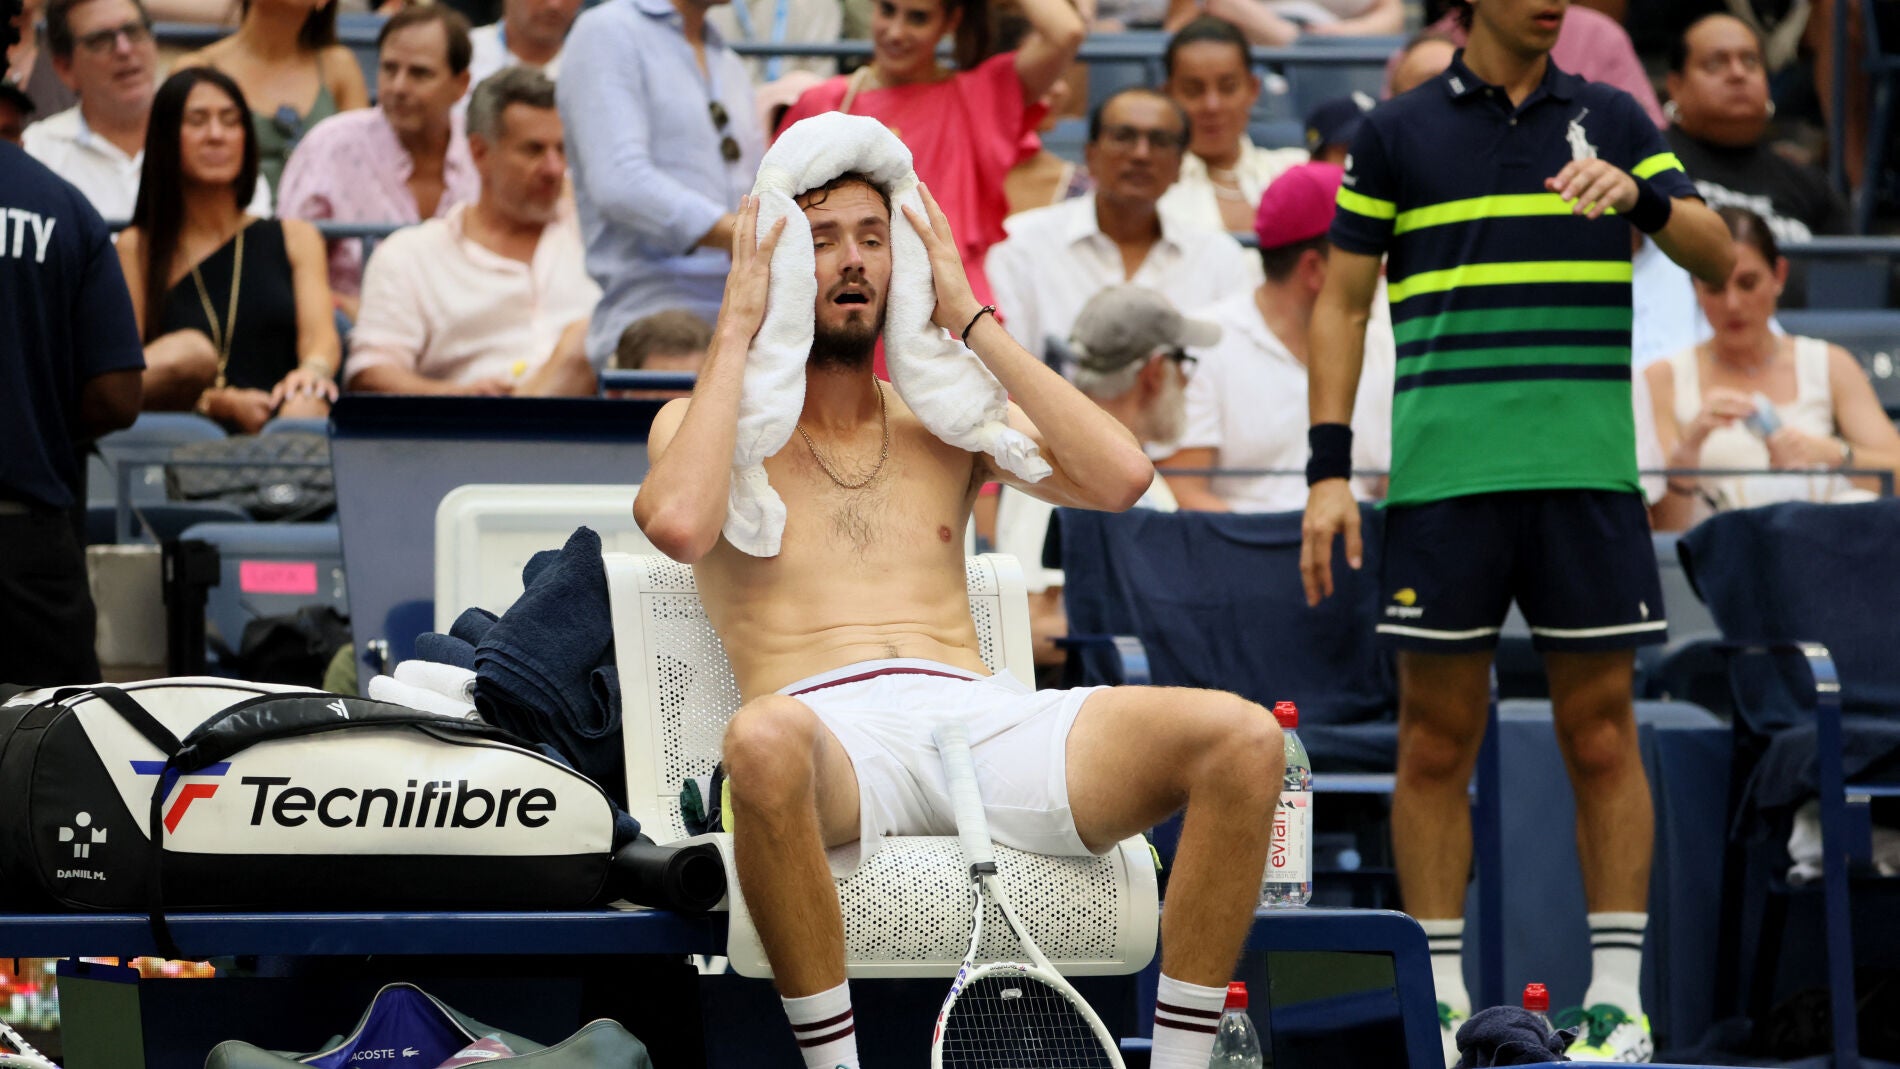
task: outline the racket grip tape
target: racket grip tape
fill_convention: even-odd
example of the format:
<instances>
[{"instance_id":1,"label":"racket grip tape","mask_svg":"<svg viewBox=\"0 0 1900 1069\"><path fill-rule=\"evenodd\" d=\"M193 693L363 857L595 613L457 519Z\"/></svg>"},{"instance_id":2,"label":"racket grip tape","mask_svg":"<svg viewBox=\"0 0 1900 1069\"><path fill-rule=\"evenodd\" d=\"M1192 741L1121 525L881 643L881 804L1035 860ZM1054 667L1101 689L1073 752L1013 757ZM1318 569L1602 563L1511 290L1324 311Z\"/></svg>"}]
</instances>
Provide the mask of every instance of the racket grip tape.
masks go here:
<instances>
[{"instance_id":1,"label":"racket grip tape","mask_svg":"<svg viewBox=\"0 0 1900 1069\"><path fill-rule=\"evenodd\" d=\"M939 726L932 732L945 770L947 786L959 835L974 873L984 866L994 872L994 857L987 821L977 784L974 763L970 748L967 726L961 722L952 721Z\"/></svg>"}]
</instances>

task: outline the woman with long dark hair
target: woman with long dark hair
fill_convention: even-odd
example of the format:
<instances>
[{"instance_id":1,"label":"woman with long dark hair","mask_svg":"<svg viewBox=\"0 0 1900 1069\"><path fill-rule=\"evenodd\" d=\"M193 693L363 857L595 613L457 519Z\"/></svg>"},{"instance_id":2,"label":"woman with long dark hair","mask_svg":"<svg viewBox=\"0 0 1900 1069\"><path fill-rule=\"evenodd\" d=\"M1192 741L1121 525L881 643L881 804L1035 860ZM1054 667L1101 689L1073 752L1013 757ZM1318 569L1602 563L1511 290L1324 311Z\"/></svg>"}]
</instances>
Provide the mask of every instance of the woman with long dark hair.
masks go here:
<instances>
[{"instance_id":1,"label":"woman with long dark hair","mask_svg":"<svg viewBox=\"0 0 1900 1069\"><path fill-rule=\"evenodd\" d=\"M1017 49L990 56L990 14L985 0L874 0L872 22L873 59L850 76L834 77L804 93L783 118L780 129L811 115L833 110L870 116L887 125L911 150L916 172L948 215L976 296L987 304L991 290L982 269L988 248L1005 237L1003 222L1009 208L1005 185L1009 170L1038 151L1033 135L1045 111L1042 100L1074 59L1094 12L1094 0L1021 0L1020 11L1030 26ZM937 46L946 36L954 38L956 70L945 68L937 59Z\"/></svg>"},{"instance_id":2,"label":"woman with long dark hair","mask_svg":"<svg viewBox=\"0 0 1900 1069\"><path fill-rule=\"evenodd\" d=\"M1848 351L1823 340L1777 333L1771 324L1790 269L1766 220L1747 209L1727 205L1715 210L1729 228L1734 244L1735 268L1721 286L1695 282L1695 295L1714 333L1708 341L1681 350L1646 368L1658 435L1670 468L1743 469L1777 473L1670 480L1669 512L1657 506L1659 527L1684 527L1713 508L1747 507L1787 500L1849 501L1867 499L1871 480L1858 487L1838 474L1841 470L1900 469L1900 434L1882 409L1865 371Z\"/></svg>"},{"instance_id":3,"label":"woman with long dark hair","mask_svg":"<svg viewBox=\"0 0 1900 1069\"><path fill-rule=\"evenodd\" d=\"M313 225L297 220L261 220L244 212L256 180L257 151L243 93L232 79L213 68L191 68L172 75L157 91L147 133L139 192L132 220L117 245L150 365L202 365L211 373L168 397L148 398L147 407L190 407L236 430L253 433L272 417L321 418L335 397L340 347L331 308L324 243Z\"/></svg>"},{"instance_id":4,"label":"woman with long dark hair","mask_svg":"<svg viewBox=\"0 0 1900 1069\"><path fill-rule=\"evenodd\" d=\"M369 106L365 79L352 52L337 42L336 27L338 0L245 0L243 17L236 32L179 60L174 71L197 66L213 67L229 75L242 88L251 105L261 172L274 190L278 186L285 161L305 131L336 112Z\"/></svg>"}]
</instances>

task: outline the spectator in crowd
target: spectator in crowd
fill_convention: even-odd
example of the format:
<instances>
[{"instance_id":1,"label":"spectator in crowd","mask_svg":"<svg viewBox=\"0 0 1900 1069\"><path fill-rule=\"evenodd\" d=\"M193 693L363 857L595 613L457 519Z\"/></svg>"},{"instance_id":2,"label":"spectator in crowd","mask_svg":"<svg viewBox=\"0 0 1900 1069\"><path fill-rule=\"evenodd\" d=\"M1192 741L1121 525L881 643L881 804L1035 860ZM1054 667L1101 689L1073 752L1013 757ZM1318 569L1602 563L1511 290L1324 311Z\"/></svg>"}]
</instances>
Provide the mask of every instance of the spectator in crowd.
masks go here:
<instances>
[{"instance_id":1,"label":"spectator in crowd","mask_svg":"<svg viewBox=\"0 0 1900 1069\"><path fill-rule=\"evenodd\" d=\"M1026 140L1043 119L1042 99L1069 67L1086 35L1094 0L1079 0L1080 10L1069 0L1021 0L1019 7L1031 26L1018 48L989 56L989 14L985 0L877 0L872 19L873 58L851 75L835 77L805 93L787 113L780 129L813 114L836 110L876 118L894 131L912 151L916 173L942 205L958 238L965 267L979 301L990 304L991 290L985 267L988 250L1005 237L1004 220L1010 212L1004 184L1012 167L1034 153L1034 143ZM937 47L945 36L955 37L955 72L938 62Z\"/></svg>"},{"instance_id":2,"label":"spectator in crowd","mask_svg":"<svg viewBox=\"0 0 1900 1069\"><path fill-rule=\"evenodd\" d=\"M705 23L707 11L722 0L608 0L578 17L558 96L567 140L589 271L604 292L588 333L587 350L596 367L605 366L627 324L667 308L685 308L710 321L716 318L727 272L736 208L753 183L764 139L754 115L753 89L743 63Z\"/></svg>"},{"instance_id":3,"label":"spectator in crowd","mask_svg":"<svg viewBox=\"0 0 1900 1069\"><path fill-rule=\"evenodd\" d=\"M628 326L619 339L614 358L614 367L626 370L643 370L688 373L697 373L704 363L712 338L712 328L703 319L686 310L674 309L648 316Z\"/></svg>"},{"instance_id":4,"label":"spectator in crowd","mask_svg":"<svg viewBox=\"0 0 1900 1069\"><path fill-rule=\"evenodd\" d=\"M1178 180L1161 201L1173 216L1195 226L1245 233L1252 225L1262 193L1277 175L1308 158L1306 153L1296 148L1264 149L1253 144L1248 133L1251 112L1261 92L1261 80L1252 68L1248 41L1235 25L1206 15L1189 22L1171 37L1164 52L1165 91L1189 116L1191 135Z\"/></svg>"},{"instance_id":5,"label":"spectator in crowd","mask_svg":"<svg viewBox=\"0 0 1900 1069\"><path fill-rule=\"evenodd\" d=\"M1183 316L1164 295L1147 287L1119 283L1100 290L1084 306L1064 347L1076 368L1073 381L1077 389L1118 420L1150 452L1167 450L1178 440L1185 422L1184 390L1196 362L1187 349L1218 343L1221 330L1213 324ZM1006 486L999 494L995 543L997 551L1014 555L1022 565L1029 594L1034 661L1042 669L1062 665L1065 656L1053 640L1069 632L1062 598L1063 572L1043 565L1053 505ZM1166 480L1156 477L1135 507L1174 512L1178 507Z\"/></svg>"},{"instance_id":6,"label":"spectator in crowd","mask_svg":"<svg viewBox=\"0 0 1900 1069\"><path fill-rule=\"evenodd\" d=\"M244 15L235 33L180 59L174 69L209 65L229 75L243 90L253 109L252 116L260 173L275 189L289 156L305 133L332 114L368 106L366 81L352 52L336 40L337 0L244 0Z\"/></svg>"},{"instance_id":7,"label":"spectator in crowd","mask_svg":"<svg viewBox=\"0 0 1900 1069\"><path fill-rule=\"evenodd\" d=\"M1780 243L1799 242L1817 234L1844 234L1850 226L1846 206L1820 170L1793 162L1765 144L1764 137L1773 114L1760 39L1744 22L1726 13L1702 17L1686 29L1671 47L1666 85L1670 97L1668 141L1696 183L1699 193L1713 206L1733 205L1747 209L1766 220Z\"/></svg>"},{"instance_id":8,"label":"spectator in crowd","mask_svg":"<svg viewBox=\"0 0 1900 1069\"><path fill-rule=\"evenodd\" d=\"M22 90L11 84L0 83L0 139L18 146L23 146L25 130L35 112L33 101Z\"/></svg>"},{"instance_id":9,"label":"spectator in crowd","mask_svg":"<svg viewBox=\"0 0 1900 1069\"><path fill-rule=\"evenodd\" d=\"M1715 332L1709 341L1674 353L1646 370L1658 434L1672 468L1725 468L1807 472L1807 476L1728 476L1669 480L1672 509L1662 526L1684 528L1713 509L1746 507L1786 500L1864 500L1870 495L1835 473L1845 468L1900 470L1900 433L1886 416L1864 370L1846 350L1816 338L1789 336L1770 327L1788 271L1772 226L1753 212L1731 205L1716 209L1734 237L1735 269L1723 284L1695 283L1696 297Z\"/></svg>"},{"instance_id":10,"label":"spectator in crowd","mask_svg":"<svg viewBox=\"0 0 1900 1069\"><path fill-rule=\"evenodd\" d=\"M1206 0L1202 7L1206 14L1226 20L1238 26L1252 43L1273 47L1288 46L1304 35L1343 37L1393 35L1404 29L1404 8L1401 0Z\"/></svg>"},{"instance_id":11,"label":"spectator in crowd","mask_svg":"<svg viewBox=\"0 0 1900 1069\"><path fill-rule=\"evenodd\" d=\"M535 67L512 67L484 81L473 94L468 113L469 146L481 179L479 197L421 225L397 232L379 246L367 267L361 317L352 330L348 385L355 392L585 397L596 392L596 375L585 353L586 328L601 293L585 272L578 226L563 194L566 159L554 84Z\"/></svg>"},{"instance_id":12,"label":"spectator in crowd","mask_svg":"<svg viewBox=\"0 0 1900 1069\"><path fill-rule=\"evenodd\" d=\"M472 51L468 69L471 86L509 66L524 65L539 68L552 80L558 79L566 38L582 6L582 0L503 0L501 20L476 28L469 33Z\"/></svg>"},{"instance_id":13,"label":"spectator in crowd","mask_svg":"<svg viewBox=\"0 0 1900 1069\"><path fill-rule=\"evenodd\" d=\"M1174 102L1156 90L1134 87L1109 96L1092 113L1086 162L1098 185L1094 193L1012 217L1008 237L991 252L991 271L996 304L1010 333L1033 354L1046 355L1049 339L1067 338L1087 300L1105 287L1129 281L1159 291L1178 304L1202 302L1248 288L1258 275L1249 255L1223 230L1182 225L1159 208L1161 197L1175 177L1188 139L1186 118Z\"/></svg>"},{"instance_id":14,"label":"spectator in crowd","mask_svg":"<svg viewBox=\"0 0 1900 1069\"><path fill-rule=\"evenodd\" d=\"M4 84L16 87L32 102L31 114L50 115L72 106L78 101L73 91L57 73L55 64L48 62L40 33L47 0L24 0L14 25L18 34L18 41L7 51Z\"/></svg>"},{"instance_id":15,"label":"spectator in crowd","mask_svg":"<svg viewBox=\"0 0 1900 1069\"><path fill-rule=\"evenodd\" d=\"M614 357L614 367L629 370L698 374L705 363L712 338L712 327L690 311L675 309L656 313L630 324L620 338ZM606 390L606 396L619 399L664 400L692 395L690 389L646 390Z\"/></svg>"},{"instance_id":16,"label":"spectator in crowd","mask_svg":"<svg viewBox=\"0 0 1900 1069\"><path fill-rule=\"evenodd\" d=\"M1045 114L1034 135L1035 151L1011 168L1005 183L1005 190L1011 216L1032 209L1051 205L1084 194L1094 187L1086 168L1048 149L1042 139L1068 117L1062 113L1072 97L1070 78L1066 77L1057 81L1042 100Z\"/></svg>"},{"instance_id":17,"label":"spectator in crowd","mask_svg":"<svg viewBox=\"0 0 1900 1069\"><path fill-rule=\"evenodd\" d=\"M144 396L147 409L192 408L236 431L254 434L272 417L323 418L336 394L334 378L340 355L320 234L308 222L254 218L243 207L256 181L256 142L244 96L234 80L215 68L193 67L170 76L155 96L136 208L117 246L145 346Z\"/></svg>"},{"instance_id":18,"label":"spectator in crowd","mask_svg":"<svg viewBox=\"0 0 1900 1069\"><path fill-rule=\"evenodd\" d=\"M471 48L467 21L458 11L441 4L404 7L384 23L379 35L378 106L335 114L308 131L290 158L278 194L279 215L286 218L355 223L406 224L444 216L452 207L473 199L481 187L454 104L468 88ZM347 317L356 318L362 278L361 241L341 240L330 243L329 277L332 294Z\"/></svg>"},{"instance_id":19,"label":"spectator in crowd","mask_svg":"<svg viewBox=\"0 0 1900 1069\"><path fill-rule=\"evenodd\" d=\"M81 190L103 218L116 223L130 219L136 201L148 123L157 86L157 49L146 12L137 0L53 0L48 11L46 36L54 67L78 95L79 104L30 125L22 143L32 155ZM260 178L247 210L261 217L271 215L270 187Z\"/></svg>"},{"instance_id":20,"label":"spectator in crowd","mask_svg":"<svg viewBox=\"0 0 1900 1069\"><path fill-rule=\"evenodd\" d=\"M1413 36L1387 64L1384 96L1390 99L1435 78L1447 68L1460 46L1458 42L1440 32L1428 31Z\"/></svg>"},{"instance_id":21,"label":"spectator in crowd","mask_svg":"<svg viewBox=\"0 0 1900 1069\"><path fill-rule=\"evenodd\" d=\"M95 652L95 609L90 593L83 536L84 443L133 423L139 413L141 353L132 310L107 226L83 196L15 145L0 144L0 211L20 239L0 245L0 636L0 681L27 686L69 685L97 680L101 675ZM8 39L8 28L0 23L0 44ZM6 56L0 52L0 75L6 71Z\"/></svg>"},{"instance_id":22,"label":"spectator in crowd","mask_svg":"<svg viewBox=\"0 0 1900 1069\"><path fill-rule=\"evenodd\" d=\"M834 43L842 37L844 9L839 0L731 0L709 12L708 21L727 41L762 43ZM837 72L837 60L825 57L760 56L744 61L756 84L772 83L790 72L801 71L828 77Z\"/></svg>"},{"instance_id":23,"label":"spectator in crowd","mask_svg":"<svg viewBox=\"0 0 1900 1069\"><path fill-rule=\"evenodd\" d=\"M1365 115L1378 103L1364 93L1355 93L1325 101L1315 107L1306 119L1304 137L1313 161L1342 166Z\"/></svg>"},{"instance_id":24,"label":"spectator in crowd","mask_svg":"<svg viewBox=\"0 0 1900 1069\"><path fill-rule=\"evenodd\" d=\"M1186 392L1186 426L1177 452L1158 466L1183 509L1214 511L1276 512L1300 510L1305 503L1307 384L1312 314L1328 274L1331 248L1327 237L1343 172L1337 164L1309 163L1288 170L1268 187L1254 224L1265 280L1258 287L1226 298L1199 312L1221 330L1219 345L1193 351L1200 362ZM1389 312L1382 294L1375 302L1367 333L1366 364L1354 410L1354 469L1379 472L1389 466L1394 347ZM1293 474L1246 476L1176 474L1181 470L1213 468L1274 470ZM1368 477L1353 480L1356 495L1367 501L1383 494L1383 479Z\"/></svg>"},{"instance_id":25,"label":"spectator in crowd","mask_svg":"<svg viewBox=\"0 0 1900 1069\"><path fill-rule=\"evenodd\" d=\"M1561 69L1593 82L1603 82L1629 93L1660 128L1666 123L1660 103L1627 32L1618 21L1594 9L1571 2L1564 17L1559 36L1549 58ZM1428 27L1421 38L1443 38L1462 48L1468 41L1468 31L1460 22L1456 4L1453 9ZM1387 84L1392 86L1398 64L1409 52L1403 49L1387 61ZM1426 61L1442 53L1441 47L1435 46L1416 61L1421 74L1431 69ZM1424 76L1436 76L1434 70ZM1394 94L1404 91L1395 87Z\"/></svg>"}]
</instances>

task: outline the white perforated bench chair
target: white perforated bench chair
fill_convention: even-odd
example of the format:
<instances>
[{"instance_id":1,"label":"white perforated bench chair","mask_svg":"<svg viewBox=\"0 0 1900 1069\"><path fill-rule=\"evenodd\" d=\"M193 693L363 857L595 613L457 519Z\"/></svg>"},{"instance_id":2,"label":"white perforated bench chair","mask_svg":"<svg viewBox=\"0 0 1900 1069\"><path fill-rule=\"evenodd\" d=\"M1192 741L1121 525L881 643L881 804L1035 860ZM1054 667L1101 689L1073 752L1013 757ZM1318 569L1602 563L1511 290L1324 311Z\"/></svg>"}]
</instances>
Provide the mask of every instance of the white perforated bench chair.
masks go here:
<instances>
[{"instance_id":1,"label":"white perforated bench chair","mask_svg":"<svg viewBox=\"0 0 1900 1069\"><path fill-rule=\"evenodd\" d=\"M740 702L724 649L703 612L691 569L658 555L605 554L620 677L629 810L656 841L682 840L687 834L677 799L686 778L710 776L718 761L725 726ZM1132 837L1101 858L1050 857L997 847L1002 874L1021 918L1054 965L1071 976L1136 973L1150 962L1156 945L1158 905L1153 857L1143 837ZM955 837L890 837L854 875L838 882L846 929L847 972L854 977L946 976L954 972L967 948L970 903L966 862ZM970 604L985 664L1033 683L1027 600L1020 568L1014 557L992 554L969 558L967 570ZM725 854L728 876L728 958L741 976L766 977L772 974L733 872L729 835L712 835ZM986 921L986 951L1016 956L999 914Z\"/></svg>"}]
</instances>

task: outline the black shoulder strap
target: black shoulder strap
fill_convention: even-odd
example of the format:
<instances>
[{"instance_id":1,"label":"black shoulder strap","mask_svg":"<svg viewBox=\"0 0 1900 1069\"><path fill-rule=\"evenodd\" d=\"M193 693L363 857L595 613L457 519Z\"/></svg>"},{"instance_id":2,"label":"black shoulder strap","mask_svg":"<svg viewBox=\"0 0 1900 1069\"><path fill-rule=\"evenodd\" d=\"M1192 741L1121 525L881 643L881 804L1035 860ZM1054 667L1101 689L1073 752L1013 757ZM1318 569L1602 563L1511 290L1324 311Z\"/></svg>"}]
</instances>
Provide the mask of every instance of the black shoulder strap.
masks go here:
<instances>
[{"instance_id":1,"label":"black shoulder strap","mask_svg":"<svg viewBox=\"0 0 1900 1069\"><path fill-rule=\"evenodd\" d=\"M84 692L98 697L165 755L166 762L158 777L151 796L148 817L148 837L152 851L152 861L148 876L148 923L160 956L169 959L182 959L188 957L176 944L163 911L164 830L163 805L168 790L176 778L175 762L180 748L180 741L129 694L115 687L99 686Z\"/></svg>"}]
</instances>

